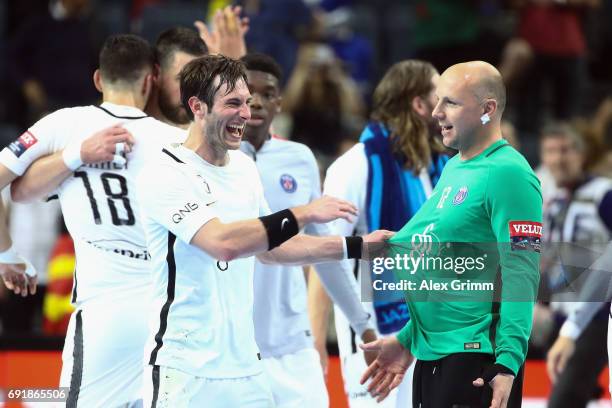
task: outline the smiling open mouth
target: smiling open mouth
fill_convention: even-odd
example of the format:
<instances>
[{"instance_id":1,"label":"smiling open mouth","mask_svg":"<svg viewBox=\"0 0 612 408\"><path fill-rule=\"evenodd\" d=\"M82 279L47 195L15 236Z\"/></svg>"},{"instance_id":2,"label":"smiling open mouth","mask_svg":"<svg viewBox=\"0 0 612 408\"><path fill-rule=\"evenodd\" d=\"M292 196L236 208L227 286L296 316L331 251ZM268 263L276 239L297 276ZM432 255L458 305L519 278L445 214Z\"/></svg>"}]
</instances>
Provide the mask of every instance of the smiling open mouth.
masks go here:
<instances>
[{"instance_id":1,"label":"smiling open mouth","mask_svg":"<svg viewBox=\"0 0 612 408\"><path fill-rule=\"evenodd\" d=\"M236 138L242 137L244 130L245 125L243 124L241 125L230 125L226 126L227 131L233 135L231 136L238 137Z\"/></svg>"}]
</instances>

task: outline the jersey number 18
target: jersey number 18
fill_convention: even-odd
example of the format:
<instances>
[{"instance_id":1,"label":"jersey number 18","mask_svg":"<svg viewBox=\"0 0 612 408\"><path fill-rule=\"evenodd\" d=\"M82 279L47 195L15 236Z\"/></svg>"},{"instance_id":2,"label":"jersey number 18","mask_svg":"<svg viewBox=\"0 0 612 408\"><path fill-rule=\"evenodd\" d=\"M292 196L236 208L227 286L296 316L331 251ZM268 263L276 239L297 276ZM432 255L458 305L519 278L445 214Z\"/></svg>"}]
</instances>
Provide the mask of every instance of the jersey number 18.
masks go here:
<instances>
[{"instance_id":1,"label":"jersey number 18","mask_svg":"<svg viewBox=\"0 0 612 408\"><path fill-rule=\"evenodd\" d=\"M127 185L126 179L122 176L114 173L102 173L100 177L107 199L113 225L122 226L122 225L129 226L135 224L135 217L129 201ZM82 171L80 172L75 172L74 176L82 179L91 207L95 223L98 225L102 223L101 217L97 201L94 196L88 174ZM127 215L127 218L120 218L117 208L117 202L121 202ZM117 180L120 188L119 192L112 191L111 180Z\"/></svg>"}]
</instances>

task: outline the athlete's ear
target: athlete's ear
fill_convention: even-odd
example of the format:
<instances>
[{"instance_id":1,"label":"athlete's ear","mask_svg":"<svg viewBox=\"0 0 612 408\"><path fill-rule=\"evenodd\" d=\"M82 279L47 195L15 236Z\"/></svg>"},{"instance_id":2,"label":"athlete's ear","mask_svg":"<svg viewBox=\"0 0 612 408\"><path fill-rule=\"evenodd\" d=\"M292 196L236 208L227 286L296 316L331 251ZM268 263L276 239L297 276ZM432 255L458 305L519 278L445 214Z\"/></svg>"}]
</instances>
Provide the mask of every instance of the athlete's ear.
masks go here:
<instances>
[{"instance_id":1,"label":"athlete's ear","mask_svg":"<svg viewBox=\"0 0 612 408\"><path fill-rule=\"evenodd\" d=\"M99 69L96 69L94 72L93 77L93 81L96 88L101 94L103 91L101 74Z\"/></svg>"},{"instance_id":2,"label":"athlete's ear","mask_svg":"<svg viewBox=\"0 0 612 408\"><path fill-rule=\"evenodd\" d=\"M188 104L190 109L194 116L194 120L196 118L201 120L204 119L208 112L207 105L202 101L195 96L193 96L188 99Z\"/></svg>"},{"instance_id":3,"label":"athlete's ear","mask_svg":"<svg viewBox=\"0 0 612 408\"><path fill-rule=\"evenodd\" d=\"M153 87L154 77L153 73L147 73L144 78L142 87L141 92L144 98L145 104L147 103L152 92Z\"/></svg>"},{"instance_id":4,"label":"athlete's ear","mask_svg":"<svg viewBox=\"0 0 612 408\"><path fill-rule=\"evenodd\" d=\"M497 101L494 99L487 99L483 104L483 115L487 115L491 118L493 117L497 110Z\"/></svg>"}]
</instances>

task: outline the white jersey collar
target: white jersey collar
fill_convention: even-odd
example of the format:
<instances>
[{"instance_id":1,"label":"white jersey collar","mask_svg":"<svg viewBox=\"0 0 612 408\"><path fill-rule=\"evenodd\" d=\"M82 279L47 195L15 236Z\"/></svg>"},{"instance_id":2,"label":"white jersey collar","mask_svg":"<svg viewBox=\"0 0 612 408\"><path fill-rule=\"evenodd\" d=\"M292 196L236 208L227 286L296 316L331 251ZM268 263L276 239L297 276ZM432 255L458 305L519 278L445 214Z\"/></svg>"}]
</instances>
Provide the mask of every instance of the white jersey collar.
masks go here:
<instances>
[{"instance_id":1,"label":"white jersey collar","mask_svg":"<svg viewBox=\"0 0 612 408\"><path fill-rule=\"evenodd\" d=\"M131 119L137 119L147 117L146 113L136 107L124 105L120 105L108 102L103 102L99 107L105 111L109 114L118 118Z\"/></svg>"}]
</instances>

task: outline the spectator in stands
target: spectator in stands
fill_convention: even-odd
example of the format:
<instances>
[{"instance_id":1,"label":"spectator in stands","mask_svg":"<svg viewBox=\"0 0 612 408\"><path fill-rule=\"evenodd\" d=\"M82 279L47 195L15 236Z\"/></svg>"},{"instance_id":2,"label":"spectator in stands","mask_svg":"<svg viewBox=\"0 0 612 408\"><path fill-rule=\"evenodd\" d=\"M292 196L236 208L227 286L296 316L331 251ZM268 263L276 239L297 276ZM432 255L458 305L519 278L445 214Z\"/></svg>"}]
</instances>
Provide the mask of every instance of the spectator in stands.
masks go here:
<instances>
[{"instance_id":1,"label":"spectator in stands","mask_svg":"<svg viewBox=\"0 0 612 408\"><path fill-rule=\"evenodd\" d=\"M314 18L311 9L306 5L304 0L237 0L234 4L242 6L245 16L250 19L250 28L246 36L247 45L250 52L260 52L271 56L280 64L283 72L292 72L296 62L299 40L307 35Z\"/></svg>"},{"instance_id":2,"label":"spectator in stands","mask_svg":"<svg viewBox=\"0 0 612 408\"><path fill-rule=\"evenodd\" d=\"M598 147L598 154L596 158L592 163L588 163L589 167L594 174L604 175L608 177L612 178L612 96L608 96L599 106L591 122L591 131Z\"/></svg>"},{"instance_id":3,"label":"spectator in stands","mask_svg":"<svg viewBox=\"0 0 612 408\"><path fill-rule=\"evenodd\" d=\"M320 44L308 44L301 47L296 67L288 83L283 99L283 111L291 117L292 123L290 135L291 139L308 145L315 153L320 162L321 167L325 169L338 155L354 144L364 121L364 104L356 85L343 71L333 52L328 46Z\"/></svg>"},{"instance_id":4,"label":"spectator in stands","mask_svg":"<svg viewBox=\"0 0 612 408\"><path fill-rule=\"evenodd\" d=\"M572 276L573 265L581 265L585 260L569 258L571 253L574 257L576 253L560 243L572 243L596 250L595 246L603 247L612 238L612 180L604 177L594 177L583 170L586 150L585 141L571 126L560 124L552 124L543 129L541 139L541 152L542 162L549 170L556 184L556 188L551 198L544 208L544 229L543 241L548 244L543 252L543 280L541 286L551 294L551 308L554 314L537 313L536 318L548 317L562 321L567 314L568 319L561 329L558 339L548 353L548 370L553 386L548 406L552 408L563 407L586 407L589 400L598 397L599 392L597 380L601 371L607 363L606 340L609 304L605 305L590 323L576 314L576 295L572 289L574 284ZM551 254L559 254L564 265L551 258ZM581 336L575 325L583 327Z\"/></svg>"},{"instance_id":5,"label":"spectator in stands","mask_svg":"<svg viewBox=\"0 0 612 408\"><path fill-rule=\"evenodd\" d=\"M372 88L372 79L374 64L374 49L369 39L355 32L351 26L351 21L354 17L352 12L348 7L344 7L322 14L323 28L323 38L328 45L333 49L337 57L341 60L344 65L346 70L353 80L357 83L364 98L369 98Z\"/></svg>"},{"instance_id":6,"label":"spectator in stands","mask_svg":"<svg viewBox=\"0 0 612 408\"><path fill-rule=\"evenodd\" d=\"M484 33L480 18L479 1L420 0L411 2L415 21L412 42L417 58L431 62L440 72L452 65L461 61L470 60L485 60L494 64L497 64L499 39L492 33Z\"/></svg>"},{"instance_id":7,"label":"spectator in stands","mask_svg":"<svg viewBox=\"0 0 612 408\"><path fill-rule=\"evenodd\" d=\"M67 106L83 105L95 102L97 98L97 92L90 77L96 66L97 45L93 36L92 24L87 15L89 0L50 0L48 11L44 14L35 16L24 22L11 41L9 49L9 74L13 83L19 87L30 107L30 115L28 122L33 121L45 113Z\"/></svg>"},{"instance_id":8,"label":"spectator in stands","mask_svg":"<svg viewBox=\"0 0 612 408\"><path fill-rule=\"evenodd\" d=\"M518 36L528 44L533 55L521 79L517 101L518 115L517 126L521 132L535 133L541 126L543 114L542 109L544 99L543 94L545 88L548 84L552 85L552 115L554 120L569 120L576 114L586 74L584 63L584 58L587 50L582 19L585 9L599 6L600 0L578 0L566 1L544 0L513 0L514 5L519 11Z\"/></svg>"},{"instance_id":9,"label":"spectator in stands","mask_svg":"<svg viewBox=\"0 0 612 408\"><path fill-rule=\"evenodd\" d=\"M583 170L585 161L586 145L583 137L567 124L551 124L543 129L541 139L541 157L543 165L548 169L555 183L555 187L544 207L543 241L546 245L542 253L542 271L541 294L543 298L551 300L549 311L541 303L533 327L559 327L567 315L569 323L563 325L559 338L549 352L548 364L549 374L554 385L549 401L549 407L585 407L590 399L597 397L597 380L601 371L607 363L606 340L609 305L604 306L599 313L584 330L580 338L575 328L576 288L576 266L585 263L584 256L595 254L597 245L602 246L610 241L612 228L612 180L602 177L594 177ZM576 259L577 251L561 243L569 243L594 250L581 252Z\"/></svg>"}]
</instances>

